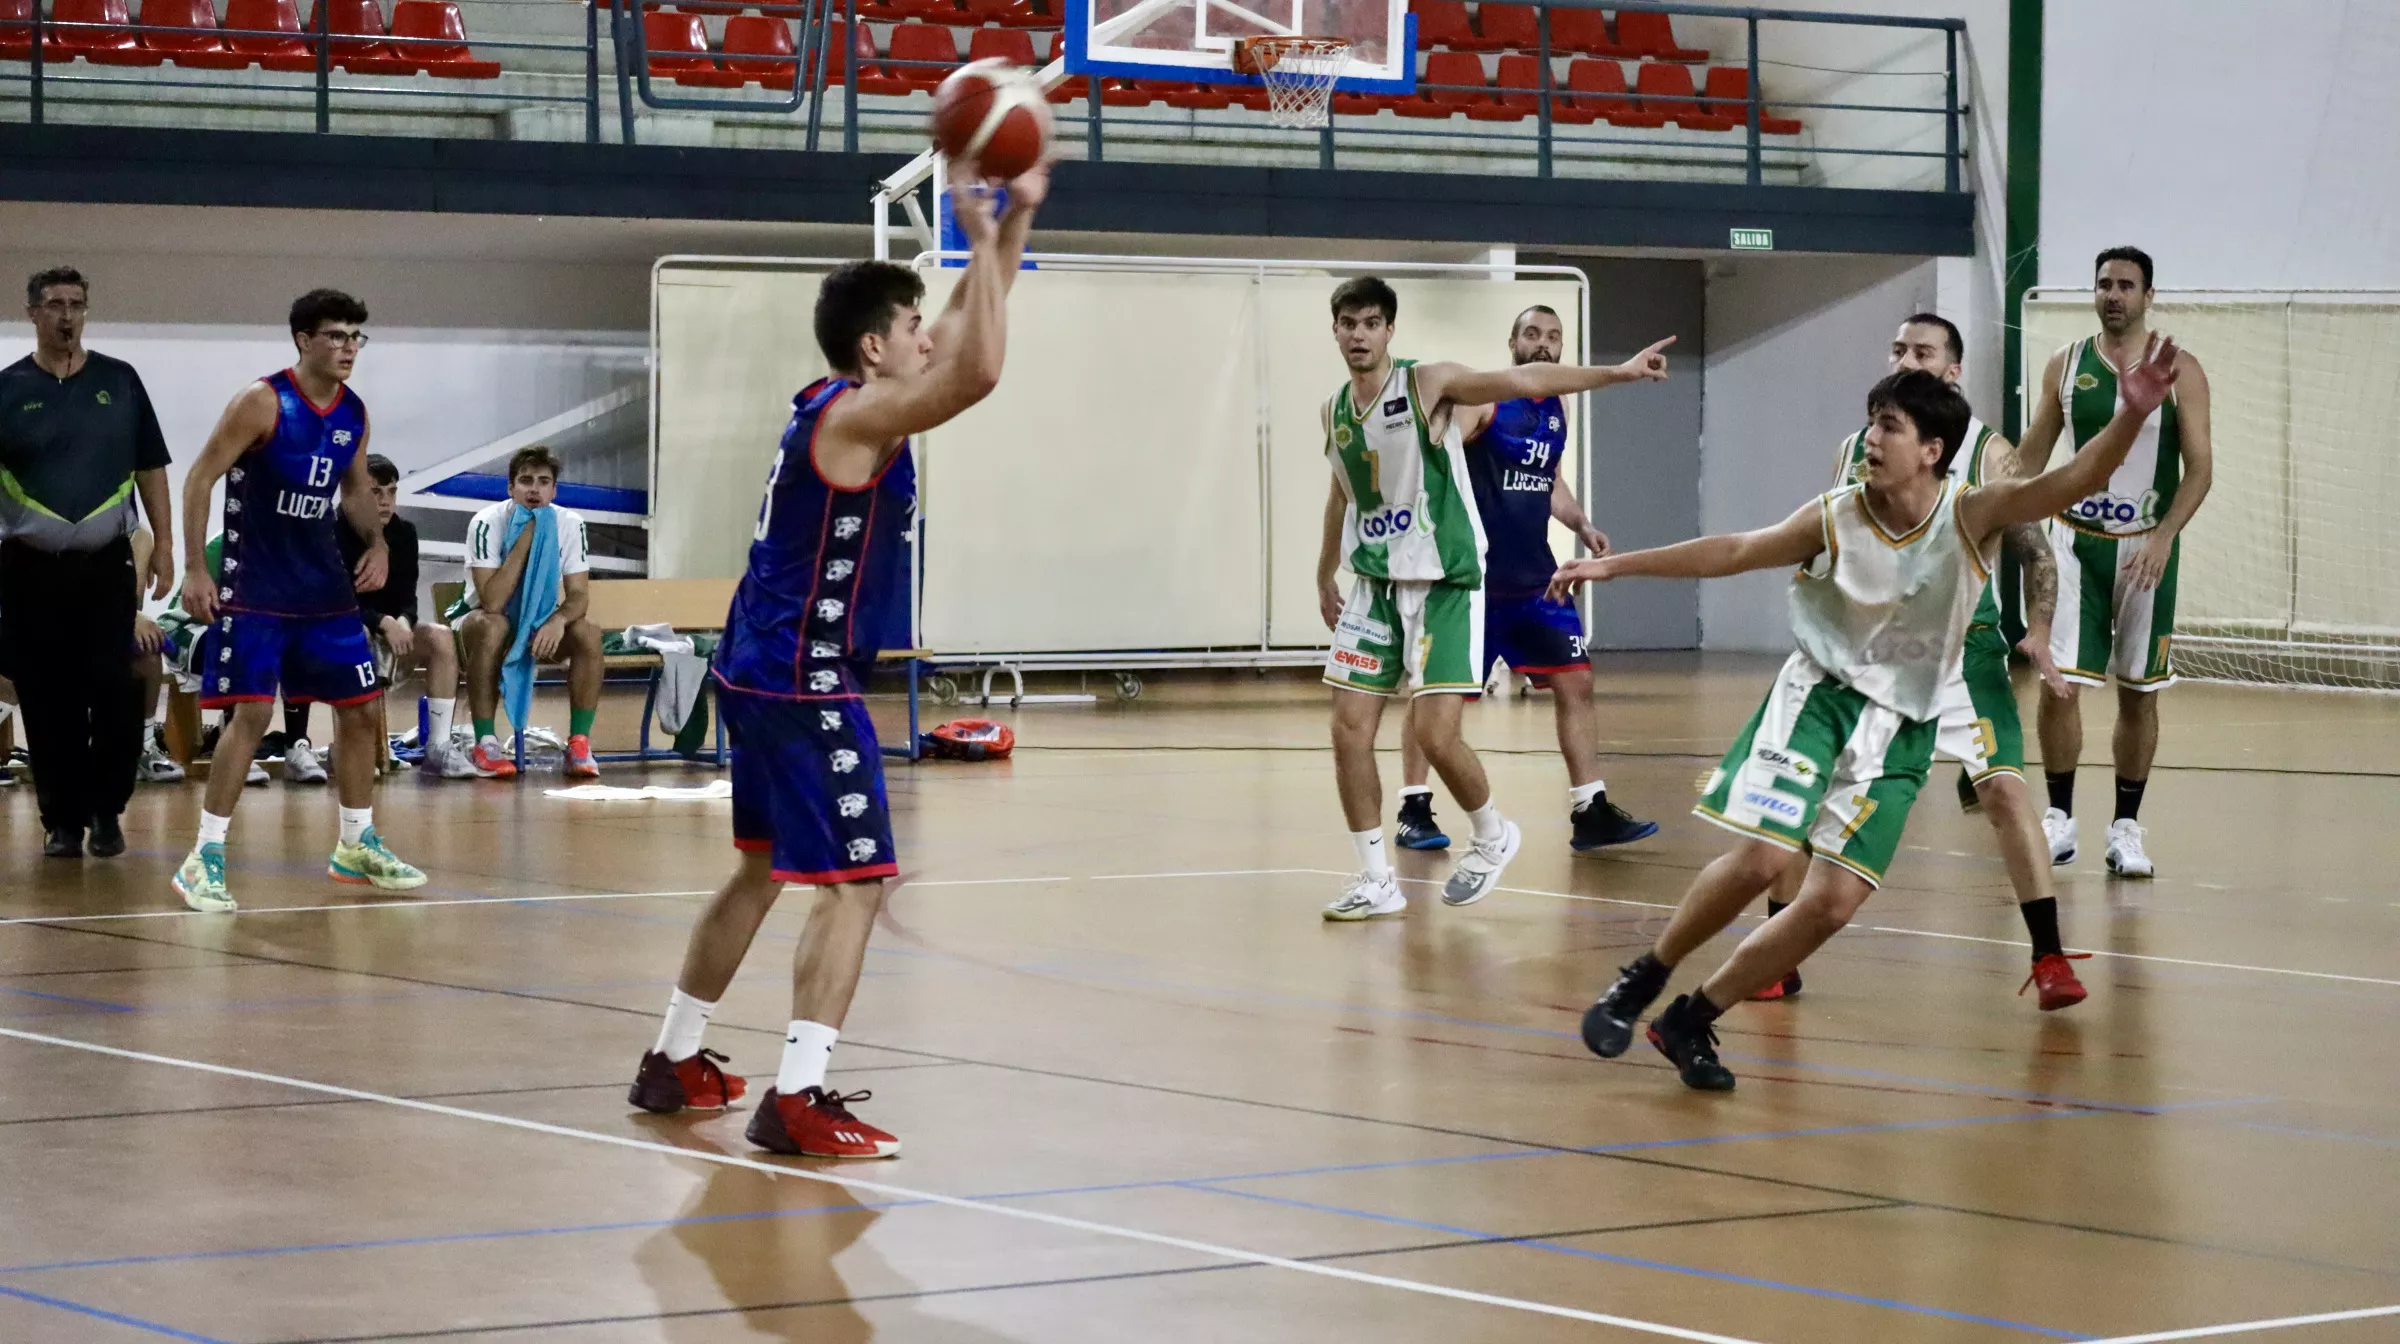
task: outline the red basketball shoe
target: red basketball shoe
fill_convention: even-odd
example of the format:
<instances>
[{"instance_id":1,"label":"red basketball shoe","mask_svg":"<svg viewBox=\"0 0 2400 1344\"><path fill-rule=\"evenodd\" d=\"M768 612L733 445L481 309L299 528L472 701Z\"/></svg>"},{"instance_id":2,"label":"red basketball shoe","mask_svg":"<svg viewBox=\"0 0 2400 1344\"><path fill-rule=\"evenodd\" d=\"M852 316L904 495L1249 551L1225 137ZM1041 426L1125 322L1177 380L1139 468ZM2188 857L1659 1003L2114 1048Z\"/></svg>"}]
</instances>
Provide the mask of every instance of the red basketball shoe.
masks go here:
<instances>
[{"instance_id":1,"label":"red basketball shoe","mask_svg":"<svg viewBox=\"0 0 2400 1344\"><path fill-rule=\"evenodd\" d=\"M755 1145L779 1154L826 1158L867 1159L897 1156L901 1146L896 1137L857 1119L846 1107L871 1098L871 1092L864 1090L846 1095L814 1086L787 1097L772 1089L767 1090L747 1129L747 1138Z\"/></svg>"},{"instance_id":2,"label":"red basketball shoe","mask_svg":"<svg viewBox=\"0 0 2400 1344\"><path fill-rule=\"evenodd\" d=\"M652 1113L671 1114L684 1109L724 1110L746 1093L746 1080L724 1072L720 1066L728 1057L706 1049L683 1061L670 1061L662 1052L650 1051L643 1056L628 1096L629 1103Z\"/></svg>"},{"instance_id":3,"label":"red basketball shoe","mask_svg":"<svg viewBox=\"0 0 2400 1344\"><path fill-rule=\"evenodd\" d=\"M2087 991L2077 978L2070 964L2071 959L2088 959L2089 954L2049 954L2037 958L2025 983L2020 986L2019 995L2028 987L2038 987L2038 1004L2040 1011L2048 1012L2070 1007L2083 1001L2087 996Z\"/></svg>"},{"instance_id":4,"label":"red basketball shoe","mask_svg":"<svg viewBox=\"0 0 2400 1344\"><path fill-rule=\"evenodd\" d=\"M1796 969L1780 979L1750 996L1750 1002L1764 1002L1783 1000L1798 995L1803 987L1800 975Z\"/></svg>"}]
</instances>

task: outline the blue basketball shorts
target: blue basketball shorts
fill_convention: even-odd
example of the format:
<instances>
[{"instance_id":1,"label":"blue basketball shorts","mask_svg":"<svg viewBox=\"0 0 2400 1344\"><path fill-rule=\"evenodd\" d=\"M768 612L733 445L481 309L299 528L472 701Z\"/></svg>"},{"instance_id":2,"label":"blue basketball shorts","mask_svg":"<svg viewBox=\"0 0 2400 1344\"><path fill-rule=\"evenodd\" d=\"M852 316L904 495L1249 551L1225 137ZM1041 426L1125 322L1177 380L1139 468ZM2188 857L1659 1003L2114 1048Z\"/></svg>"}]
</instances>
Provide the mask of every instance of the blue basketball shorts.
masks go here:
<instances>
[{"instance_id":1,"label":"blue basketball shorts","mask_svg":"<svg viewBox=\"0 0 2400 1344\"><path fill-rule=\"evenodd\" d=\"M211 710L245 702L273 701L279 690L287 705L324 702L338 707L368 702L378 697L374 653L364 626L356 611L322 616L293 616L244 611L221 611L202 637L194 672L201 678L200 707Z\"/></svg>"},{"instance_id":2,"label":"blue basketball shorts","mask_svg":"<svg viewBox=\"0 0 2400 1344\"><path fill-rule=\"evenodd\" d=\"M1487 593L1482 674L1488 679L1495 660L1504 660L1519 675L1550 674L1588 666L1583 626L1574 604L1550 601L1542 590L1513 594Z\"/></svg>"},{"instance_id":3,"label":"blue basketball shorts","mask_svg":"<svg viewBox=\"0 0 2400 1344\"><path fill-rule=\"evenodd\" d=\"M879 744L862 697L791 698L735 689L719 681L716 688L730 747L734 838L737 850L769 852L775 879L821 886L871 880L898 874Z\"/></svg>"}]
</instances>

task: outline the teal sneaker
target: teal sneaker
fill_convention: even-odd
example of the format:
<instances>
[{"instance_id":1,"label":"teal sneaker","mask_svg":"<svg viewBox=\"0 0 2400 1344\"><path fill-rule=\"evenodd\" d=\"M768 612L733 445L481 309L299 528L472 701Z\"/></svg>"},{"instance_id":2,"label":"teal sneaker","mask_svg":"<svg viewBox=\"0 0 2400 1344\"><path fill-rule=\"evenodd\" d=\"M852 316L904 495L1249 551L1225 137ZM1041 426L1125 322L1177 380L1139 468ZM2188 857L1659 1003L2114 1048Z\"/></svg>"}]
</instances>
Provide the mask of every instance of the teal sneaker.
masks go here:
<instances>
[{"instance_id":1,"label":"teal sneaker","mask_svg":"<svg viewBox=\"0 0 2400 1344\"><path fill-rule=\"evenodd\" d=\"M212 913L232 912L238 908L228 890L225 875L224 850L220 842L196 845L172 878L173 886L188 907L194 911Z\"/></svg>"},{"instance_id":2,"label":"teal sneaker","mask_svg":"<svg viewBox=\"0 0 2400 1344\"><path fill-rule=\"evenodd\" d=\"M369 827L358 842L338 844L329 861L328 875L336 881L351 884L370 884L381 890L405 890L421 886L428 880L423 872L402 860L389 850L376 830Z\"/></svg>"}]
</instances>

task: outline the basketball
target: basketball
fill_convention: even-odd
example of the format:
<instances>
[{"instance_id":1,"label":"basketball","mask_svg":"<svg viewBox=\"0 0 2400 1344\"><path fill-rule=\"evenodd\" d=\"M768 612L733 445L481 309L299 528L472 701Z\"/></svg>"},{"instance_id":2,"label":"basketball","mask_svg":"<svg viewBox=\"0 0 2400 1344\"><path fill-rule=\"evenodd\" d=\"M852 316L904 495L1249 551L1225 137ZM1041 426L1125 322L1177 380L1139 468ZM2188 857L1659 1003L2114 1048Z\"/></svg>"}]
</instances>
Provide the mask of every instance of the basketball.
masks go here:
<instances>
[{"instance_id":1,"label":"basketball","mask_svg":"<svg viewBox=\"0 0 2400 1344\"><path fill-rule=\"evenodd\" d=\"M930 138L938 152L968 167L976 177L993 181L1011 180L1037 165L1048 151L1053 122L1048 103L1028 72L995 56L971 62L947 76L935 91L929 125Z\"/></svg>"}]
</instances>

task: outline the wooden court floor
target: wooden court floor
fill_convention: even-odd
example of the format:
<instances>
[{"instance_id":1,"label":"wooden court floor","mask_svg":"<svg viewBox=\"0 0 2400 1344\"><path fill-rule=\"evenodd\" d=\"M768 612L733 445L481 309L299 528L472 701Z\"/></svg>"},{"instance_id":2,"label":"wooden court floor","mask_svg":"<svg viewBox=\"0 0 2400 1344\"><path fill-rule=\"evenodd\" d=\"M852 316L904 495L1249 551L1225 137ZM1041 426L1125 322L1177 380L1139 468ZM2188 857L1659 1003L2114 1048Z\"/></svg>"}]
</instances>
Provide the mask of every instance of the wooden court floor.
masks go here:
<instances>
[{"instance_id":1,"label":"wooden court floor","mask_svg":"<svg viewBox=\"0 0 2400 1344\"><path fill-rule=\"evenodd\" d=\"M126 822L134 852L112 863L43 861L30 787L0 793L0 1341L728 1341L1725 1340L1769 1344L2243 1337L2315 1344L2400 1340L2400 707L2388 699L2182 687L2167 696L2165 746L2145 811L2158 880L2112 884L2097 861L2109 798L2106 703L2090 708L2082 862L2062 873L2062 905L2091 1000L2050 1017L2016 996L2026 953L1985 823L1960 815L1938 770L1889 885L1813 964L1797 1002L1739 1007L1722 1024L1735 1093L1688 1093L1646 1047L1603 1063L1576 1039L1578 1015L1722 840L1686 813L1698 778L1765 685L1769 661L1658 656L1609 662L1601 686L1612 796L1665 824L1660 838L1607 859L1571 857L1545 699L1483 704L1467 721L1529 843L1492 900L1451 911L1423 884L1407 917L1360 926L1319 921L1348 863L1315 686L1240 676L1157 682L1140 702L1014 714L1026 750L1005 765L896 767L891 780L909 881L891 900L834 1073L908 1147L898 1161L840 1167L754 1155L733 1115L660 1120L624 1104L699 900L729 864L726 803L565 803L541 782L391 785L380 824L433 881L402 899L324 881L334 804L321 790L250 789L232 834L238 916L187 915L166 886L196 822L197 787L143 787ZM711 1040L743 1072L772 1075L800 909L787 897L718 1014ZM1408 855L1406 874L1434 882L1448 862ZM615 782L703 780L660 767Z\"/></svg>"}]
</instances>

